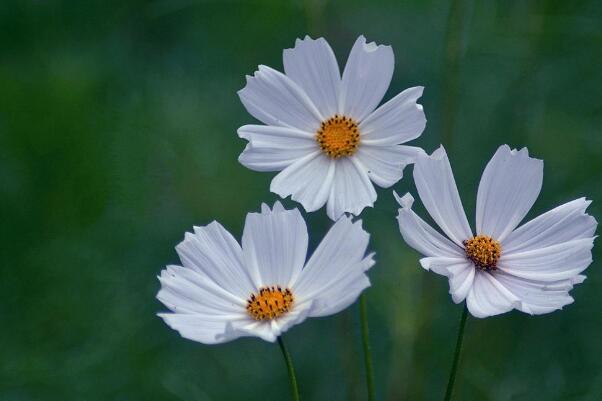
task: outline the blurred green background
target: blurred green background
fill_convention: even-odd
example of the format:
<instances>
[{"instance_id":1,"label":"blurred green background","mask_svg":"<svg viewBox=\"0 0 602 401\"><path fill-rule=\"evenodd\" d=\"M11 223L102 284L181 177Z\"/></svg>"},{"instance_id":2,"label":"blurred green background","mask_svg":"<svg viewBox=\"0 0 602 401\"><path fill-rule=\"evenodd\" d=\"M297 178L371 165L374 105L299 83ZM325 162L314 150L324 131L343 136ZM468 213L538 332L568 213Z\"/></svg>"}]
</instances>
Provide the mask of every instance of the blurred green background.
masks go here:
<instances>
[{"instance_id":1,"label":"blurred green background","mask_svg":"<svg viewBox=\"0 0 602 401\"><path fill-rule=\"evenodd\" d=\"M165 308L154 298L159 286L156 276L164 265L178 261L174 247L191 227L219 219L239 239L245 214L277 198L267 190L273 175L247 170L236 161L246 142L237 137L236 128L252 121L235 94L259 63L282 69L281 52L307 33L328 38L342 65L357 35L393 46L397 65L387 99L409 86L425 85L423 101L429 123L423 136L412 143L430 151L445 142L469 218L473 220L476 189L482 169L500 143L523 147L546 162L543 192L529 217L582 195L594 200L589 212L600 219L602 208L602 3L598 1L369 1L99 1L5 0L0 3L0 257L0 400L288 400L287 375L277 345L247 338L219 346L207 346L182 339L154 315ZM596 401L602 399L602 278L599 243L586 282L571 292L577 301L560 312L534 317L515 312L488 319L468 321L463 359L457 387L457 400L565 400ZM419 268L418 255L402 242L395 218L397 209L390 190L379 190L378 202L362 215L379 262L370 273L374 286L367 291L379 400L442 400L462 307L451 302L446 280ZM365 400L365 392L356 305L335 317L309 320L287 334L305 400ZM314 245L330 225L323 210L307 217ZM409 167L405 178L394 187L398 192L414 191Z\"/></svg>"}]
</instances>

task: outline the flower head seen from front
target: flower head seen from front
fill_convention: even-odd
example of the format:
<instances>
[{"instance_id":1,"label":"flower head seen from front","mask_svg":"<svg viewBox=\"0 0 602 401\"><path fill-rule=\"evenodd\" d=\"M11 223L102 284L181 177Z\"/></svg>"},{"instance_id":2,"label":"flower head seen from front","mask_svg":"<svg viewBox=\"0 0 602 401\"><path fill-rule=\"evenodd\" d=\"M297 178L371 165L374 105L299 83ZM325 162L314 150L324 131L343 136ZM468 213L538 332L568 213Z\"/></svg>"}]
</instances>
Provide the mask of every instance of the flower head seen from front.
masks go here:
<instances>
[{"instance_id":1,"label":"flower head seen from front","mask_svg":"<svg viewBox=\"0 0 602 401\"><path fill-rule=\"evenodd\" d=\"M246 218L241 245L217 221L203 227L194 227L194 233L186 233L185 238L176 248L183 266L169 266L160 274L161 289L156 297L172 311L159 314L167 324L186 338L206 344L222 343L244 336L254 336L273 342L280 334L309 317L317 317L335 314L352 304L363 290L371 284L365 272L374 265L373 254L365 255L370 235L362 229L361 221L352 222L351 218L343 217L334 224L307 262L308 234L305 222L298 209L286 210L277 201L272 210L264 204L260 213L249 213Z\"/></svg>"},{"instance_id":2,"label":"flower head seen from front","mask_svg":"<svg viewBox=\"0 0 602 401\"><path fill-rule=\"evenodd\" d=\"M238 160L245 166L256 171L280 171L271 182L270 190L283 198L290 196L309 212L317 210L326 204L328 217L336 221L345 211L357 215L367 206L372 206L377 197L373 184L388 188L401 179L404 166L412 162L420 149L412 146L400 145L421 135L426 123L423 107L415 102L422 96L423 87L409 88L377 108L389 86L394 68L394 55L391 47L367 42L361 35L354 44L342 75L333 52L324 38L297 40L294 48L283 50L284 74L262 64L253 76L248 76L246 85L238 94L249 113L266 125L246 125L238 129L239 136L249 141Z\"/></svg>"},{"instance_id":3,"label":"flower head seen from front","mask_svg":"<svg viewBox=\"0 0 602 401\"><path fill-rule=\"evenodd\" d=\"M434 229L411 210L414 198L409 194L397 199L401 206L398 217L399 227L404 240L412 247L425 256L419 261L424 268L448 277L452 299L456 304L465 300L472 316L485 317L500 314L516 309L529 314L542 314L551 312L573 302L569 290L586 278L581 274L592 261L592 250L597 221L585 212L591 201L581 198L559 206L518 227L539 195L543 178L543 161L529 157L527 149L511 150L506 144L499 148L485 168L478 188L476 212L476 236L472 232L463 209L445 150L442 146L430 156L425 154L418 157L414 167L414 179L420 197L425 207L445 236Z\"/></svg>"}]
</instances>

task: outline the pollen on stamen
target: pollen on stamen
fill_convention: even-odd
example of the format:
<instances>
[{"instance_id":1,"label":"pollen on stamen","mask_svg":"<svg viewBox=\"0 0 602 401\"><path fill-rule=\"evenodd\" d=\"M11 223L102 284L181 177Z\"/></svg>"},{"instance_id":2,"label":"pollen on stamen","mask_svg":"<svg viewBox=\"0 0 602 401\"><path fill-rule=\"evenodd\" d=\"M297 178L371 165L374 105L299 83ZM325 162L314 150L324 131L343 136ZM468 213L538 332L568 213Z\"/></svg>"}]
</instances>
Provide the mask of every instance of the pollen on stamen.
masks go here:
<instances>
[{"instance_id":1,"label":"pollen on stamen","mask_svg":"<svg viewBox=\"0 0 602 401\"><path fill-rule=\"evenodd\" d=\"M287 288L283 289L279 286L269 286L260 288L258 294L252 294L247 301L247 311L254 320L272 320L290 311L294 301L293 293Z\"/></svg>"},{"instance_id":2,"label":"pollen on stamen","mask_svg":"<svg viewBox=\"0 0 602 401\"><path fill-rule=\"evenodd\" d=\"M322 123L316 134L316 140L325 154L332 158L338 158L352 155L356 152L360 142L360 135L358 123L349 117L336 115Z\"/></svg>"},{"instance_id":3,"label":"pollen on stamen","mask_svg":"<svg viewBox=\"0 0 602 401\"><path fill-rule=\"evenodd\" d=\"M497 263L501 255L501 244L496 240L486 235L478 235L470 239L463 241L467 258L471 260L477 269L485 271L492 271L497 269Z\"/></svg>"}]
</instances>

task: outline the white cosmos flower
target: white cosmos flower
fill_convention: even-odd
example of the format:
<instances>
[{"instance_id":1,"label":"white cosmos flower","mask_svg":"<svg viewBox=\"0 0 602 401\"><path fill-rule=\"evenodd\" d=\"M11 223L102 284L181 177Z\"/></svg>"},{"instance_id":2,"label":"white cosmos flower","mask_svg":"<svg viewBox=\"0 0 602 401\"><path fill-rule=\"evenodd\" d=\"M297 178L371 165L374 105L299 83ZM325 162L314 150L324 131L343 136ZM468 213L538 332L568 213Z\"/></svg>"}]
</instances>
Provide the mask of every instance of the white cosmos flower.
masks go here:
<instances>
[{"instance_id":1,"label":"white cosmos flower","mask_svg":"<svg viewBox=\"0 0 602 401\"><path fill-rule=\"evenodd\" d=\"M372 254L365 256L370 235L362 229L361 221L352 222L351 218L343 217L334 224L307 262L308 234L305 222L298 209L286 210L277 201L272 210L264 204L261 213L249 213L246 218L241 245L217 221L203 227L194 227L194 233L186 233L185 238L176 248L183 266L169 266L160 274L161 289L156 297L173 312L159 314L167 324L186 338L207 344L223 343L244 336L256 336L273 343L282 332L310 317L317 317L335 314L352 304L363 290L370 285L366 272L374 263Z\"/></svg>"},{"instance_id":2,"label":"white cosmos flower","mask_svg":"<svg viewBox=\"0 0 602 401\"><path fill-rule=\"evenodd\" d=\"M466 299L468 309L473 316L484 317L500 314L515 309L531 314L549 313L573 302L573 298L568 293L574 285L583 282L585 276L579 274L592 262L591 252L597 221L584 212L591 202L583 198L566 203L539 216L517 228L532 206L540 192L543 176L543 161L529 157L527 149L513 150L503 144L497 151L485 168L478 188L476 214L476 237L472 232L463 209L445 150L441 147L429 156L425 154L418 157L414 167L414 179L420 198L428 212L446 236L439 233L412 211L413 197L409 194L397 199L401 206L398 217L401 234L409 245L425 256L420 261L422 267L448 277L453 302L458 303Z\"/></svg>"},{"instance_id":3,"label":"white cosmos flower","mask_svg":"<svg viewBox=\"0 0 602 401\"><path fill-rule=\"evenodd\" d=\"M238 129L238 136L250 141L238 159L244 166L257 171L280 171L271 182L270 190L283 198L290 195L310 213L327 204L327 215L336 221L345 211L357 215L367 206L372 206L377 196L372 182L382 187L389 187L401 179L404 166L411 163L420 149L412 146L399 145L420 136L427 122L422 107L415 102L422 96L423 87L409 88L377 108L389 86L394 68L394 55L391 47L369 43L361 35L355 42L342 75L333 52L324 38L314 40L306 36L303 40L297 40L294 48L283 50L284 74L261 64L253 76L247 76L247 85L237 93L249 113L266 125L246 125Z\"/></svg>"}]
</instances>

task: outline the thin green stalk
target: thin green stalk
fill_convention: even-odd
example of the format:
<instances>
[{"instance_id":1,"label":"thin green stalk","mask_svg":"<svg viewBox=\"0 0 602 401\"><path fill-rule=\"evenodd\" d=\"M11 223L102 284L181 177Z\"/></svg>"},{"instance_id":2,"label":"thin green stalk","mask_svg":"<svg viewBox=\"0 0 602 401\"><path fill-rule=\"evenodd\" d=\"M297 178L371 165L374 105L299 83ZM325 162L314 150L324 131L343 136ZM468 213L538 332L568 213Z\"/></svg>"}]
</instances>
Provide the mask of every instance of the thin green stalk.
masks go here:
<instances>
[{"instance_id":1,"label":"thin green stalk","mask_svg":"<svg viewBox=\"0 0 602 401\"><path fill-rule=\"evenodd\" d=\"M366 375L367 388L368 392L368 401L376 401L375 392L373 366L370 343L369 340L369 329L367 315L366 296L362 294L359 301L360 314L362 337Z\"/></svg>"},{"instance_id":2,"label":"thin green stalk","mask_svg":"<svg viewBox=\"0 0 602 401\"><path fill-rule=\"evenodd\" d=\"M287 349L284 343L282 336L278 336L278 342L284 358L287 368L290 381L292 401L299 401L300 399L297 381L294 368L290 354Z\"/></svg>"},{"instance_id":3,"label":"thin green stalk","mask_svg":"<svg viewBox=\"0 0 602 401\"><path fill-rule=\"evenodd\" d=\"M459 365L463 341L465 327L468 315L468 310L466 306L465 306L462 314L454 353L454 357L452 367L449 378L446 392L444 401L451 401L453 394L454 385Z\"/></svg>"}]
</instances>

